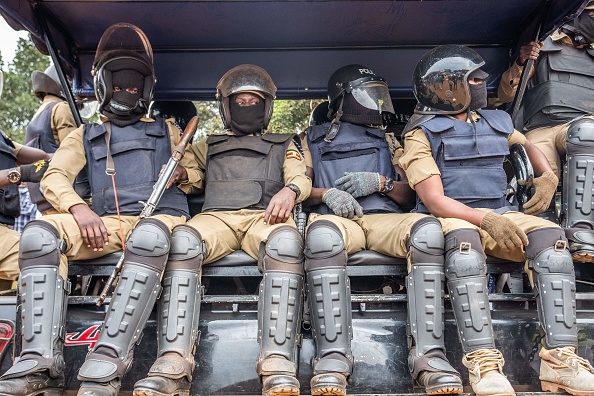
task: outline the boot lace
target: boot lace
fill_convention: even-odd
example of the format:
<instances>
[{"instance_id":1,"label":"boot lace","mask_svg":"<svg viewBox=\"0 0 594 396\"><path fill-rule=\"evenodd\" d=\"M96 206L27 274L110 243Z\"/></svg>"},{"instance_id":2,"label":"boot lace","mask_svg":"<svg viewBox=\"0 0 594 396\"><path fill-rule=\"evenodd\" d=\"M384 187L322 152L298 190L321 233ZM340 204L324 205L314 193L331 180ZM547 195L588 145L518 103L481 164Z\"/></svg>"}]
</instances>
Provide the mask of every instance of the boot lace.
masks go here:
<instances>
[{"instance_id":1,"label":"boot lace","mask_svg":"<svg viewBox=\"0 0 594 396\"><path fill-rule=\"evenodd\" d=\"M574 367L580 367L594 374L594 369L591 365L588 360L580 357L575 353L575 347L560 347L554 349L555 353L559 359L563 359L565 363Z\"/></svg>"},{"instance_id":2,"label":"boot lace","mask_svg":"<svg viewBox=\"0 0 594 396\"><path fill-rule=\"evenodd\" d=\"M502 373L502 368L504 364L504 359L500 351L496 349L483 349L471 352L465 355L465 358L475 366L478 366L480 372L480 376L483 377L487 373L494 371L497 372Z\"/></svg>"}]
</instances>

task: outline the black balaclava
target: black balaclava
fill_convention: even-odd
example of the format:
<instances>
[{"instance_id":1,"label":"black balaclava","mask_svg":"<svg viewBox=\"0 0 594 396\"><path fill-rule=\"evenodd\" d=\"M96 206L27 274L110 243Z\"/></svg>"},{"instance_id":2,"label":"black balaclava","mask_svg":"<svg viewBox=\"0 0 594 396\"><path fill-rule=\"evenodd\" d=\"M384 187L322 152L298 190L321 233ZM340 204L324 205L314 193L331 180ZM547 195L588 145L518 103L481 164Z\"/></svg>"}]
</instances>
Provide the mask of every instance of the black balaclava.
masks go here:
<instances>
[{"instance_id":1,"label":"black balaclava","mask_svg":"<svg viewBox=\"0 0 594 396\"><path fill-rule=\"evenodd\" d=\"M475 110L487 107L487 92L486 81L485 81L488 76L488 74L480 69L478 69L469 74L468 78L479 78L483 80L480 84L472 84L468 83L470 95L470 102L468 108L470 111Z\"/></svg>"},{"instance_id":2,"label":"black balaclava","mask_svg":"<svg viewBox=\"0 0 594 396\"><path fill-rule=\"evenodd\" d=\"M108 105L103 111L110 121L116 125L121 127L133 124L142 118L146 112L146 106L139 105L139 100L142 96L144 85L144 75L137 71L130 69L125 69L112 73L112 85L120 88L120 92L113 92L112 97ZM127 93L126 88L138 88L138 94Z\"/></svg>"},{"instance_id":3,"label":"black balaclava","mask_svg":"<svg viewBox=\"0 0 594 396\"><path fill-rule=\"evenodd\" d=\"M250 106L239 106L235 100L238 94L234 94L229 96L229 103L231 123L231 130L238 135L247 135L261 132L264 127L265 113L264 115L265 104L265 100L261 98L258 104Z\"/></svg>"},{"instance_id":4,"label":"black balaclava","mask_svg":"<svg viewBox=\"0 0 594 396\"><path fill-rule=\"evenodd\" d=\"M352 94L346 93L345 92L342 110L343 110L343 114L340 120L359 125L374 125L381 126L383 122L383 116L376 110L369 109L358 103ZM340 105L340 98L337 102L336 106Z\"/></svg>"},{"instance_id":5,"label":"black balaclava","mask_svg":"<svg viewBox=\"0 0 594 396\"><path fill-rule=\"evenodd\" d=\"M585 41L590 44L594 44L594 18L589 15L590 12L594 12L594 10L584 10L574 21L574 26L578 32L580 34L584 37Z\"/></svg>"}]
</instances>

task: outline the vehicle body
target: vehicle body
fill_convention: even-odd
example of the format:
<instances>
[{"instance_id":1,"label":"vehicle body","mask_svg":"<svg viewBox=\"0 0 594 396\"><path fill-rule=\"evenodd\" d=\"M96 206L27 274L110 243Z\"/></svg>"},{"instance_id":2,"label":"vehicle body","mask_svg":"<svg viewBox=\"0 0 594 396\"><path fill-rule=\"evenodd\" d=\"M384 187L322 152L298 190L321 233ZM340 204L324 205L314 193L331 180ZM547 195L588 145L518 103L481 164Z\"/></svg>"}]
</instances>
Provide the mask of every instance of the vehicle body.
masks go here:
<instances>
[{"instance_id":1,"label":"vehicle body","mask_svg":"<svg viewBox=\"0 0 594 396\"><path fill-rule=\"evenodd\" d=\"M99 38L106 28L115 22L130 22L140 27L148 36L154 49L157 80L155 99L180 100L213 100L218 79L228 69L242 63L255 63L267 69L278 87L277 99L325 98L327 81L332 72L345 64L361 63L387 79L395 108L405 121L415 105L411 84L413 69L424 52L437 45L452 43L469 45L480 53L486 61L488 91L492 93L520 43L544 37L585 6L585 0L374 1L175 1L1 0L0 12L14 28L30 30L38 48L58 62L62 81L72 80L71 96L93 97L91 66ZM216 263L203 268L204 295L200 323L201 335L196 354L197 366L191 391L195 394L260 394L255 368L257 353L257 286L261 278L254 260L239 251ZM402 394L414 391L407 364L406 301L403 279L406 273L406 262L365 251L350 257L348 272L352 283L355 370L347 389L354 394ZM518 293L492 293L490 297L496 342L506 359L505 372L517 391L539 392L536 304L524 284ZM98 335L106 307L95 307L98 292L88 276L108 276L118 257L108 257L88 263L72 263L70 276L82 282L82 291L69 296L66 344L67 389L77 389L76 371ZM592 361L594 342L594 271L589 265L576 263L580 355ZM136 350L135 363L123 382L123 391L130 391L134 382L145 376L156 354L156 322L152 317ZM449 358L469 385L451 308L446 299L446 343ZM303 393L308 393L314 344L306 322L300 355L299 376ZM524 263L490 262L488 268L493 277L503 273L521 274ZM15 320L16 296L0 297L0 318ZM195 212L199 211L199 197L189 197ZM0 369L4 371L11 363L7 354ZM12 345L19 349L18 337Z\"/></svg>"}]
</instances>

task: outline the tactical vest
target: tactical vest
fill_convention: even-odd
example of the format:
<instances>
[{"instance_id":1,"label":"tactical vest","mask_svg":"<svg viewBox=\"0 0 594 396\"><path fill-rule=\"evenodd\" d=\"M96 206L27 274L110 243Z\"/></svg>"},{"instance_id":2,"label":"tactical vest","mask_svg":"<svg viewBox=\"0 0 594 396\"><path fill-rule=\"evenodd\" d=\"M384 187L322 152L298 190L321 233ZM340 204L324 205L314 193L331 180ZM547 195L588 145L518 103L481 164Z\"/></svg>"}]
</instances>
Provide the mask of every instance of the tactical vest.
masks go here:
<instances>
[{"instance_id":1,"label":"tactical vest","mask_svg":"<svg viewBox=\"0 0 594 396\"><path fill-rule=\"evenodd\" d=\"M25 138L26 145L32 147L39 149L47 153L53 153L57 150L58 145L54 138L51 126L51 114L53 109L59 102L49 102L38 116L31 120L26 129ZM29 190L31 201L37 205L39 211L43 212L53 208L51 204L45 200L40 188L40 183L27 182L27 186Z\"/></svg>"},{"instance_id":2,"label":"tactical vest","mask_svg":"<svg viewBox=\"0 0 594 396\"><path fill-rule=\"evenodd\" d=\"M541 49L534 76L530 80L524 99L524 130L528 131L538 127L558 125L569 122L574 119L581 116L594 113L594 54L594 50L580 49L559 43L547 38Z\"/></svg>"},{"instance_id":3,"label":"tactical vest","mask_svg":"<svg viewBox=\"0 0 594 396\"><path fill-rule=\"evenodd\" d=\"M162 167L170 159L172 150L170 136L164 119L159 119L155 122L137 122L129 126L121 127L111 124L112 129L110 147L115 169L115 180L120 214L138 216L144 207L139 201L146 202L153 190L153 186L157 180ZM94 124L84 124L84 144L93 202L92 209L100 216L117 214L111 176L106 174L107 149L105 138L106 131L104 125ZM176 185L165 190L154 213L189 217L189 213L186 196Z\"/></svg>"},{"instance_id":4,"label":"tactical vest","mask_svg":"<svg viewBox=\"0 0 594 396\"><path fill-rule=\"evenodd\" d=\"M56 143L51 127L51 116L52 110L59 102L50 102L40 113L40 114L29 123L26 129L25 140L26 145L32 147L40 149L47 153L54 153L58 147L57 141Z\"/></svg>"},{"instance_id":5,"label":"tactical vest","mask_svg":"<svg viewBox=\"0 0 594 396\"><path fill-rule=\"evenodd\" d=\"M20 216L20 204L18 186L16 185L11 185L4 188L0 189L0 223L10 225L14 225L16 217ZM0 170L10 169L17 166L17 159L14 153L14 145L6 136L4 132L0 131Z\"/></svg>"},{"instance_id":6,"label":"tactical vest","mask_svg":"<svg viewBox=\"0 0 594 396\"><path fill-rule=\"evenodd\" d=\"M313 183L314 188L330 188L335 187L334 182L348 172L376 172L395 180L396 174L391 159L390 149L385 139L385 132L377 128L356 125L346 122L341 122L338 134L330 143L323 140L330 127L330 123L309 127L306 132L308 144L312 159L315 177ZM402 213L400 207L391 199L376 192L367 196L357 198L358 203L362 206L364 213ZM315 213L326 214L334 214L326 204L322 203L314 208Z\"/></svg>"},{"instance_id":7,"label":"tactical vest","mask_svg":"<svg viewBox=\"0 0 594 396\"><path fill-rule=\"evenodd\" d=\"M507 185L507 178L503 166L504 157L509 154L508 137L514 130L510 116L503 111L483 110L477 110L481 117L476 124L476 132L470 123L443 116L435 117L425 122L421 126L430 143L432 155L440 171L445 196L449 197L463 203L472 208L485 208L498 209L510 205L505 199L505 193ZM414 211L424 213L430 213L417 196L417 204Z\"/></svg>"},{"instance_id":8,"label":"tactical vest","mask_svg":"<svg viewBox=\"0 0 594 396\"><path fill-rule=\"evenodd\" d=\"M284 176L282 168L286 157L286 151L294 134L264 134L259 136L210 135L205 142L208 146L206 157L206 177L205 200L202 212L247 209L266 209L272 197L284 187Z\"/></svg>"}]
</instances>

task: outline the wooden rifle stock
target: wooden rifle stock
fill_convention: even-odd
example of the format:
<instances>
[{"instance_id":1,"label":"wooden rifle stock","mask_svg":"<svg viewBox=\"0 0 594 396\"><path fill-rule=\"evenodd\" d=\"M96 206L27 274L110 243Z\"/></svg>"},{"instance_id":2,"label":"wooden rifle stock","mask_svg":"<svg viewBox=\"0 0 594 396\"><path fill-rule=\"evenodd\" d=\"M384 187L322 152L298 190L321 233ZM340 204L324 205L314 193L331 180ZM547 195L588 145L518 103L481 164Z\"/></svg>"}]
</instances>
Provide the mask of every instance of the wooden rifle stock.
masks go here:
<instances>
[{"instance_id":1,"label":"wooden rifle stock","mask_svg":"<svg viewBox=\"0 0 594 396\"><path fill-rule=\"evenodd\" d=\"M185 152L187 144L191 141L197 129L199 119L195 115L189 122L185 129L183 134L180 139L179 143L174 148L172 154L165 168L161 173L157 181L153 187L153 191L144 206L140 214L140 219L148 217L154 212L178 164ZM106 298L109 290L122 269L124 261L124 253L122 253L115 267L107 281L98 299L96 305L101 306Z\"/></svg>"}]
</instances>

